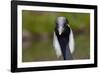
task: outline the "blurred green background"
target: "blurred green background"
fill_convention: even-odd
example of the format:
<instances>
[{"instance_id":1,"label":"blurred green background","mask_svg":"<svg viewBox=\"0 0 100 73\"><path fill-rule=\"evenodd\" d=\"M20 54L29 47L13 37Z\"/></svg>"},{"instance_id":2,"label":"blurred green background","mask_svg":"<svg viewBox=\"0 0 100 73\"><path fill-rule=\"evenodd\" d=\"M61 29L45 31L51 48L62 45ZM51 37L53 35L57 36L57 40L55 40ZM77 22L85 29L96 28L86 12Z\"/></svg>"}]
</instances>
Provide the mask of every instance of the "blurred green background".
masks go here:
<instances>
[{"instance_id":1,"label":"blurred green background","mask_svg":"<svg viewBox=\"0 0 100 73\"><path fill-rule=\"evenodd\" d=\"M88 13L76 13L72 12L74 13L68 12L49 12L39 11L35 11L23 10L22 13L22 27L23 35L22 40L23 38L22 53L22 61L24 62L41 61L45 61L58 60L62 60L62 57L61 59L57 59L54 48L53 47L53 34L55 26L55 21L58 16L63 16L67 18L69 22L69 24L73 31L75 40L75 50L73 54L73 56L75 60L78 59L89 59L90 57L90 14Z\"/></svg>"}]
</instances>

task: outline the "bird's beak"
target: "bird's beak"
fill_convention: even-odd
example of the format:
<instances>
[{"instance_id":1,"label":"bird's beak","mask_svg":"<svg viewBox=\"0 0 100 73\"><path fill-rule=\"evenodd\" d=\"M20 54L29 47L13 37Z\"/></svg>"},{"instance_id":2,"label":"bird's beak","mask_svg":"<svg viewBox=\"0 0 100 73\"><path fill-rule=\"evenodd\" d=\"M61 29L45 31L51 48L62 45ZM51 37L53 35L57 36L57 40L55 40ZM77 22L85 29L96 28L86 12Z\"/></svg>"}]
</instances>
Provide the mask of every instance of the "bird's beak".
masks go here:
<instances>
[{"instance_id":1,"label":"bird's beak","mask_svg":"<svg viewBox=\"0 0 100 73\"><path fill-rule=\"evenodd\" d=\"M63 31L63 28L61 27L57 30L59 31L59 35L61 35Z\"/></svg>"}]
</instances>

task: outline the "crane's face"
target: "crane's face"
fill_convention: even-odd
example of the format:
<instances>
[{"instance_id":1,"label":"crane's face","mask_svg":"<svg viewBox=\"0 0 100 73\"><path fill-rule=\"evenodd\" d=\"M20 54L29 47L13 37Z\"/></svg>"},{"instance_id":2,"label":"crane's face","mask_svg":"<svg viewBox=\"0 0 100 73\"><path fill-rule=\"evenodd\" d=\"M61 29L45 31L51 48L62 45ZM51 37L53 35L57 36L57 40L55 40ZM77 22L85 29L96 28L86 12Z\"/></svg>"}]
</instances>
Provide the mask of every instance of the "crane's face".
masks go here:
<instances>
[{"instance_id":1,"label":"crane's face","mask_svg":"<svg viewBox=\"0 0 100 73\"><path fill-rule=\"evenodd\" d=\"M66 18L64 17L58 17L57 20L56 24L57 22L57 29L59 33L60 36L63 31L66 25Z\"/></svg>"}]
</instances>

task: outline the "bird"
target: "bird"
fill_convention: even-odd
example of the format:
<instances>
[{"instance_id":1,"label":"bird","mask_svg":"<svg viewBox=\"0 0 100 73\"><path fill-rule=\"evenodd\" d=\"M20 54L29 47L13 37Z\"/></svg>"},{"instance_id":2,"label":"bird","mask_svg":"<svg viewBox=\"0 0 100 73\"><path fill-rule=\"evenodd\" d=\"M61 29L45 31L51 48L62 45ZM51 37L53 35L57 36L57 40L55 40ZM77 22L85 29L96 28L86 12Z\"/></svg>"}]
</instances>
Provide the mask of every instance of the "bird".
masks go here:
<instances>
[{"instance_id":1,"label":"bird","mask_svg":"<svg viewBox=\"0 0 100 73\"><path fill-rule=\"evenodd\" d=\"M56 23L55 21L56 24L54 29L53 40L53 45L58 59L62 56L63 56L63 60L72 60L73 59L72 55L74 51L75 44L74 41L74 37L73 32L69 25L69 22L67 18L63 16L60 16L56 18Z\"/></svg>"}]
</instances>

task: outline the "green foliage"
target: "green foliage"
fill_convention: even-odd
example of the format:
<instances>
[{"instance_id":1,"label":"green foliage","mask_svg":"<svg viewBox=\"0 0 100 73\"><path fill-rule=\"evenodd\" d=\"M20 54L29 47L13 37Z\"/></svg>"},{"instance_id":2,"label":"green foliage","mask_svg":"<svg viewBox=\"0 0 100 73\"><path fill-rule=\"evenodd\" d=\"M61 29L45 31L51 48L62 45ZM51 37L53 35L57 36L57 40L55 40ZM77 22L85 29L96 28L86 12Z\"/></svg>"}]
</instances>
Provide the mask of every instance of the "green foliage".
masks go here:
<instances>
[{"instance_id":1,"label":"green foliage","mask_svg":"<svg viewBox=\"0 0 100 73\"><path fill-rule=\"evenodd\" d=\"M53 32L54 27L55 25L55 21L58 16L64 16L68 19L69 23L69 25L74 29L72 30L77 29L84 27L88 29L89 29L90 21L90 14L86 13L74 13L62 12L58 13L60 12L45 12L31 11L26 11L24 9L22 14L23 14L22 18L23 16L22 20L23 24L23 29L28 29L30 31L39 33L37 32Z\"/></svg>"}]
</instances>

